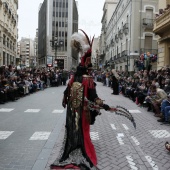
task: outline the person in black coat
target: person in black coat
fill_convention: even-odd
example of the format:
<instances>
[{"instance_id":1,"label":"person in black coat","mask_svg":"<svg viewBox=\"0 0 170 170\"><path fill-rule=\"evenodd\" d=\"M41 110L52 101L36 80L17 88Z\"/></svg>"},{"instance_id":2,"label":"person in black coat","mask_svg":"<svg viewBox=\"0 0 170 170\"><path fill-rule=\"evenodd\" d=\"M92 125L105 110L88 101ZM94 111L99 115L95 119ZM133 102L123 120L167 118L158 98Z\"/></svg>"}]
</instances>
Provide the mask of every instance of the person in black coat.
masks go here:
<instances>
[{"instance_id":1,"label":"person in black coat","mask_svg":"<svg viewBox=\"0 0 170 170\"><path fill-rule=\"evenodd\" d=\"M112 78L111 76L112 85L113 93L111 94L118 95L119 95L119 76L116 71L116 70L113 69L112 72Z\"/></svg>"}]
</instances>

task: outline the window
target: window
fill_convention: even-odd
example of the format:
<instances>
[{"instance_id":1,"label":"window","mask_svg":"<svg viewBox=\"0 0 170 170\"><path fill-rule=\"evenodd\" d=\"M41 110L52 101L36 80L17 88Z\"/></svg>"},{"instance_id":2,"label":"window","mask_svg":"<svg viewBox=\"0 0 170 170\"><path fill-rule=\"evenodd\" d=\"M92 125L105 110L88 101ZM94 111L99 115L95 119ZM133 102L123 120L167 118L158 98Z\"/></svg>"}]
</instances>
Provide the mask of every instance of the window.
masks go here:
<instances>
[{"instance_id":1,"label":"window","mask_svg":"<svg viewBox=\"0 0 170 170\"><path fill-rule=\"evenodd\" d=\"M62 7L62 2L59 2L59 7Z\"/></svg>"},{"instance_id":2,"label":"window","mask_svg":"<svg viewBox=\"0 0 170 170\"><path fill-rule=\"evenodd\" d=\"M127 23L129 23L129 16L127 14Z\"/></svg>"},{"instance_id":3,"label":"window","mask_svg":"<svg viewBox=\"0 0 170 170\"><path fill-rule=\"evenodd\" d=\"M3 65L6 65L5 58L6 60L5 56L5 52L3 52Z\"/></svg>"},{"instance_id":4,"label":"window","mask_svg":"<svg viewBox=\"0 0 170 170\"><path fill-rule=\"evenodd\" d=\"M12 41L10 41L10 48L12 51Z\"/></svg>"},{"instance_id":5,"label":"window","mask_svg":"<svg viewBox=\"0 0 170 170\"><path fill-rule=\"evenodd\" d=\"M6 45L6 37L7 36L3 35L3 45Z\"/></svg>"},{"instance_id":6,"label":"window","mask_svg":"<svg viewBox=\"0 0 170 170\"><path fill-rule=\"evenodd\" d=\"M148 50L152 50L152 36L145 36L145 50L147 49ZM144 51L146 52L148 51Z\"/></svg>"},{"instance_id":7,"label":"window","mask_svg":"<svg viewBox=\"0 0 170 170\"><path fill-rule=\"evenodd\" d=\"M68 18L68 12L66 12L65 15L66 18Z\"/></svg>"},{"instance_id":8,"label":"window","mask_svg":"<svg viewBox=\"0 0 170 170\"><path fill-rule=\"evenodd\" d=\"M153 19L153 9L146 9L146 18L149 19Z\"/></svg>"},{"instance_id":9,"label":"window","mask_svg":"<svg viewBox=\"0 0 170 170\"><path fill-rule=\"evenodd\" d=\"M7 38L7 46L9 49L9 38Z\"/></svg>"}]
</instances>

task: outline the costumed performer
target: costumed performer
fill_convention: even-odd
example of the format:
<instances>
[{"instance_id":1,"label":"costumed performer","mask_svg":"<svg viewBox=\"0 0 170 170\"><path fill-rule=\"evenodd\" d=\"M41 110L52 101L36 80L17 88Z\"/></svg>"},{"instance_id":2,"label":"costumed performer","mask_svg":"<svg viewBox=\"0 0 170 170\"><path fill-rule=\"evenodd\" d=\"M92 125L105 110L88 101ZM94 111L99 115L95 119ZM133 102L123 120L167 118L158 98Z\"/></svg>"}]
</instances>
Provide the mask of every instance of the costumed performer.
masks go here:
<instances>
[{"instance_id":1,"label":"costumed performer","mask_svg":"<svg viewBox=\"0 0 170 170\"><path fill-rule=\"evenodd\" d=\"M72 47L76 48L78 52L82 52L81 62L77 68L75 75L71 78L65 91L64 90L64 95L62 104L64 108L67 106L66 122L65 129L65 134L62 148L61 148L59 156L51 166L50 165L51 169L70 169L93 170L97 170L97 159L95 149L91 141L90 136L90 125L94 124L96 116L100 114L100 109L111 110L114 112L117 111L117 108L111 108L107 105L103 103L103 102L98 96L96 92L96 84L93 80L93 77L89 75L91 71L92 66L91 61L91 51L93 40L94 39L90 40L86 33L82 30L81 30L84 34L79 33L75 33L72 35L71 42Z\"/></svg>"}]
</instances>

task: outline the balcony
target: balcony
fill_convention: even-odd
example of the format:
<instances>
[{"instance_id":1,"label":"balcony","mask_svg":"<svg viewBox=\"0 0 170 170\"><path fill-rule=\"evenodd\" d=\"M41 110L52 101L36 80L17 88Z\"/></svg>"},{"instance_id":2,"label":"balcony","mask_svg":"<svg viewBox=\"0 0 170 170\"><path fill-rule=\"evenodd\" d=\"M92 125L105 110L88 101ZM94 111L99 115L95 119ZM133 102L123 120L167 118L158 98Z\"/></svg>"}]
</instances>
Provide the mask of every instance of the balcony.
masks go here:
<instances>
[{"instance_id":1,"label":"balcony","mask_svg":"<svg viewBox=\"0 0 170 170\"><path fill-rule=\"evenodd\" d=\"M115 36L115 40L117 44L119 40L118 35L117 33Z\"/></svg>"},{"instance_id":2,"label":"balcony","mask_svg":"<svg viewBox=\"0 0 170 170\"><path fill-rule=\"evenodd\" d=\"M125 35L127 35L129 30L129 24L127 23L126 22L123 26L123 31Z\"/></svg>"},{"instance_id":3,"label":"balcony","mask_svg":"<svg viewBox=\"0 0 170 170\"><path fill-rule=\"evenodd\" d=\"M157 17L154 24L154 28L153 32L161 36L166 32L169 31L170 25L170 9L168 9L164 11L161 15Z\"/></svg>"},{"instance_id":4,"label":"balcony","mask_svg":"<svg viewBox=\"0 0 170 170\"><path fill-rule=\"evenodd\" d=\"M123 30L121 30L123 29L119 30L118 35L121 40L123 37Z\"/></svg>"},{"instance_id":5,"label":"balcony","mask_svg":"<svg viewBox=\"0 0 170 170\"><path fill-rule=\"evenodd\" d=\"M124 57L128 55L128 50L124 50L123 52L122 50L121 57Z\"/></svg>"},{"instance_id":6,"label":"balcony","mask_svg":"<svg viewBox=\"0 0 170 170\"><path fill-rule=\"evenodd\" d=\"M106 46L106 51L110 50L109 49L109 45Z\"/></svg>"},{"instance_id":7,"label":"balcony","mask_svg":"<svg viewBox=\"0 0 170 170\"><path fill-rule=\"evenodd\" d=\"M154 19L144 18L143 19L143 26L146 28L153 29L153 25Z\"/></svg>"},{"instance_id":8,"label":"balcony","mask_svg":"<svg viewBox=\"0 0 170 170\"><path fill-rule=\"evenodd\" d=\"M117 56L118 59L121 57L120 52Z\"/></svg>"},{"instance_id":9,"label":"balcony","mask_svg":"<svg viewBox=\"0 0 170 170\"><path fill-rule=\"evenodd\" d=\"M114 41L115 40L111 39L110 44L112 46L114 46Z\"/></svg>"},{"instance_id":10,"label":"balcony","mask_svg":"<svg viewBox=\"0 0 170 170\"><path fill-rule=\"evenodd\" d=\"M152 54L158 54L158 50L156 49L147 49L141 48L140 51L141 54L149 52Z\"/></svg>"}]
</instances>

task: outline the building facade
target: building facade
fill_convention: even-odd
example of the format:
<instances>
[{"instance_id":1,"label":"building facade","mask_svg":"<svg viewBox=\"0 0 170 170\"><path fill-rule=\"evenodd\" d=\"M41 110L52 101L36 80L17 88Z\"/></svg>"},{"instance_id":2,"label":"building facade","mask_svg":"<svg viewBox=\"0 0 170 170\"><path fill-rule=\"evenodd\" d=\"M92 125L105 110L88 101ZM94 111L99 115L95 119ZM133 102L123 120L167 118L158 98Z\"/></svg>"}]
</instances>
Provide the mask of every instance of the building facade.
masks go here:
<instances>
[{"instance_id":1,"label":"building facade","mask_svg":"<svg viewBox=\"0 0 170 170\"><path fill-rule=\"evenodd\" d=\"M20 63L19 63L21 67L34 67L35 65L35 58L36 60L35 54L34 41L32 39L28 38L21 38L21 39L18 43L18 55L21 55L19 56L20 58Z\"/></svg>"},{"instance_id":2,"label":"building facade","mask_svg":"<svg viewBox=\"0 0 170 170\"><path fill-rule=\"evenodd\" d=\"M160 0L159 3L159 13L156 18L154 25L154 33L158 35L159 35L158 44L158 56L157 69L161 69L163 67L167 65L170 65L170 0Z\"/></svg>"},{"instance_id":3,"label":"building facade","mask_svg":"<svg viewBox=\"0 0 170 170\"><path fill-rule=\"evenodd\" d=\"M34 66L38 67L38 29L36 29L36 35L34 39L34 51L35 57L33 62Z\"/></svg>"},{"instance_id":4,"label":"building facade","mask_svg":"<svg viewBox=\"0 0 170 170\"><path fill-rule=\"evenodd\" d=\"M100 50L97 52L99 52L100 62L99 60L99 64L101 67L105 67L104 66L107 61L106 56L106 38L107 26L112 16L112 15L116 8L117 4L120 1L118 0L105 0L105 2L103 8L103 15L101 20L102 26L100 38L99 43Z\"/></svg>"},{"instance_id":5,"label":"building facade","mask_svg":"<svg viewBox=\"0 0 170 170\"><path fill-rule=\"evenodd\" d=\"M69 70L73 67L77 66L78 60L78 54L73 51L72 50L70 46L70 40L71 36L73 33L78 31L78 15L77 4L75 0L44 0L40 8L39 13L38 35L38 60L39 66L46 66L47 64L47 60L48 58L52 58L52 65L57 67L61 69L65 69Z\"/></svg>"},{"instance_id":6,"label":"building facade","mask_svg":"<svg viewBox=\"0 0 170 170\"><path fill-rule=\"evenodd\" d=\"M0 66L5 65L11 65L15 64L17 51L16 49L17 45L17 40L18 34L17 30L18 20L17 9L18 11L18 0L0 0Z\"/></svg>"},{"instance_id":7,"label":"building facade","mask_svg":"<svg viewBox=\"0 0 170 170\"><path fill-rule=\"evenodd\" d=\"M94 38L92 48L91 61L94 69L98 70L100 66L99 63L99 43L100 37L96 37L98 38Z\"/></svg>"},{"instance_id":8,"label":"building facade","mask_svg":"<svg viewBox=\"0 0 170 170\"><path fill-rule=\"evenodd\" d=\"M109 22L106 26L106 53L105 57L107 61L105 62L109 67L113 67L119 70L123 70L134 71L135 67L134 68L135 61L142 53L146 53L148 52L152 53L157 54L157 36L153 32L153 23L155 16L158 12L158 0L142 0L138 1L128 0L119 0Z\"/></svg>"}]
</instances>

